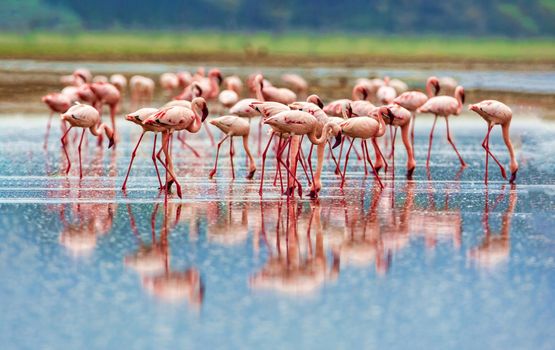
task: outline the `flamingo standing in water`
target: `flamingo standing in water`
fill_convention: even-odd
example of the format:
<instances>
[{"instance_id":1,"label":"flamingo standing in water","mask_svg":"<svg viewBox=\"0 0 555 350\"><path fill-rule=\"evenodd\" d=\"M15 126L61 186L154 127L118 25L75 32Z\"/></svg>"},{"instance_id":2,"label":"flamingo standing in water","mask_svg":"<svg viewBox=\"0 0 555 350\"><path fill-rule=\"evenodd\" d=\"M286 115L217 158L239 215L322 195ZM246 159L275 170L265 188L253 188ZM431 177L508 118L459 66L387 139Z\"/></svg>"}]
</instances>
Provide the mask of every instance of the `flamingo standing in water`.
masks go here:
<instances>
[{"instance_id":1,"label":"flamingo standing in water","mask_svg":"<svg viewBox=\"0 0 555 350\"><path fill-rule=\"evenodd\" d=\"M398 96L392 102L401 106L410 111L412 115L411 122L411 142L414 146L414 133L416 114L416 110L424 104L428 99L433 97L437 95L440 89L440 86L438 78L434 76L427 78L426 87L426 94L419 91L411 91L405 92Z\"/></svg>"},{"instance_id":2,"label":"flamingo standing in water","mask_svg":"<svg viewBox=\"0 0 555 350\"><path fill-rule=\"evenodd\" d=\"M382 106L374 111L370 117L351 118L341 123L340 126L343 134L352 138L359 138L364 140L383 136L385 134L386 128L384 117L388 118L392 121L395 117L387 106ZM378 174L371 160L366 143L363 143L363 154L367 159L371 166L375 177L382 189L384 187ZM346 154L344 169L342 175L342 181L340 186L342 189L344 185L349 155L353 145L353 140L351 140L350 145ZM374 142L374 146L379 152L379 146Z\"/></svg>"},{"instance_id":3,"label":"flamingo standing in water","mask_svg":"<svg viewBox=\"0 0 555 350\"><path fill-rule=\"evenodd\" d=\"M70 126L61 138L62 145L68 164L66 170L66 174L68 174L71 167L71 162L66 147L65 139L70 130L74 127L79 127L83 129L78 147L80 171L80 179L83 177L82 172L82 165L81 148L85 133L87 128L95 136L100 136L104 131L109 140L109 149L114 145L113 130L107 125L99 121L101 121L99 113L95 108L89 105L77 104L68 109L61 117L62 120L68 122Z\"/></svg>"},{"instance_id":4,"label":"flamingo standing in water","mask_svg":"<svg viewBox=\"0 0 555 350\"><path fill-rule=\"evenodd\" d=\"M114 74L110 76L109 82L117 88L120 92L121 93L123 93L127 86L127 81L126 77L121 74Z\"/></svg>"},{"instance_id":5,"label":"flamingo standing in water","mask_svg":"<svg viewBox=\"0 0 555 350\"><path fill-rule=\"evenodd\" d=\"M256 167L254 159L249 149L248 143L248 139L250 131L250 127L249 122L244 119L237 116L227 115L210 120L209 123L215 126L227 135L218 143L214 168L210 171L209 176L211 178L216 174L218 159L220 148L224 141L229 138L230 140L230 157L232 174L232 178L235 179L233 160L234 153L233 144L233 136L241 136L243 140L243 146L248 159L249 172L246 178L248 179L252 179L256 170Z\"/></svg>"},{"instance_id":6,"label":"flamingo standing in water","mask_svg":"<svg viewBox=\"0 0 555 350\"><path fill-rule=\"evenodd\" d=\"M318 120L312 114L297 110L290 110L281 112L265 120L265 123L269 125L275 130L281 134L289 134L291 138L281 147L284 149L294 136L300 136L307 135L311 143L318 145L325 143L330 135L336 136L336 143L332 148L336 147L340 144L341 138L341 134L339 126L333 122L326 123L322 130L318 126ZM302 196L302 186L296 177L295 171L298 160L299 154L298 150L290 146L289 151L290 152L289 159L292 160L293 170L281 160L281 158L278 154L278 159L286 169L292 182L288 184L287 195L293 195L295 186L295 182L299 187L299 196ZM259 193L262 194L263 179L262 175ZM264 161L263 159L262 172L264 172ZM320 137L316 136L321 130ZM270 137L270 141L274 134ZM313 177L312 183L315 181Z\"/></svg>"},{"instance_id":7,"label":"flamingo standing in water","mask_svg":"<svg viewBox=\"0 0 555 350\"><path fill-rule=\"evenodd\" d=\"M256 91L256 96L258 100L263 101L272 101L281 103L286 105L295 102L297 97L294 92L286 88L277 88L273 86L269 86L264 82L264 78L261 74L257 74L254 79L254 84Z\"/></svg>"},{"instance_id":8,"label":"flamingo standing in water","mask_svg":"<svg viewBox=\"0 0 555 350\"><path fill-rule=\"evenodd\" d=\"M447 96L438 96L430 98L424 105L417 109L417 112L422 113L430 113L435 115L434 121L429 138L429 144L426 167L429 167L429 163L433 138L433 134L438 116L446 117L445 118L447 134L447 139L455 151L462 167L466 167L466 164L457 149L451 138L448 119L452 115L459 115L462 109L465 99L464 87L458 86L455 90L455 97Z\"/></svg>"},{"instance_id":9,"label":"flamingo standing in water","mask_svg":"<svg viewBox=\"0 0 555 350\"><path fill-rule=\"evenodd\" d=\"M126 176L122 186L122 190L125 190L128 179L134 159L136 155L137 150L146 132L154 132L154 137L152 155L152 160L154 164L156 171L157 176L159 183L161 189L162 187L161 179L156 161L156 150L157 134L160 132L164 132L165 128L154 125L146 125L142 123L149 117L157 113L159 110L155 108L142 108L127 115L126 118L129 121L141 126L143 130L135 147L132 153Z\"/></svg>"},{"instance_id":10,"label":"flamingo standing in water","mask_svg":"<svg viewBox=\"0 0 555 350\"><path fill-rule=\"evenodd\" d=\"M65 113L70 107L72 102L70 98L66 95L61 93L52 93L42 97L42 102L46 104L50 108L50 113L47 125L45 137L43 148L46 149L47 147L49 132L50 131L52 118L54 113Z\"/></svg>"},{"instance_id":11,"label":"flamingo standing in water","mask_svg":"<svg viewBox=\"0 0 555 350\"><path fill-rule=\"evenodd\" d=\"M239 100L239 95L241 92L242 87L242 83L239 77L235 76L230 76L225 78L224 83L227 88L219 93L218 99L223 106L229 108L235 105Z\"/></svg>"},{"instance_id":12,"label":"flamingo standing in water","mask_svg":"<svg viewBox=\"0 0 555 350\"><path fill-rule=\"evenodd\" d=\"M494 100L485 100L469 106L469 110L473 111L480 115L488 124L488 129L482 145L486 152L486 166L484 183L487 185L488 181L488 159L490 155L498 165L501 171L503 178L507 180L505 169L493 154L489 147L489 139L492 128L496 125L501 125L504 141L508 150L510 158L510 168L511 174L510 183L514 183L518 169L518 163L516 159L515 154L510 137L509 131L512 118L512 111L508 106L501 102Z\"/></svg>"},{"instance_id":13,"label":"flamingo standing in water","mask_svg":"<svg viewBox=\"0 0 555 350\"><path fill-rule=\"evenodd\" d=\"M380 103L384 105L391 104L396 97L397 96L397 92L394 87L390 85L390 78L386 76L384 79L384 85L379 88L376 93L376 96Z\"/></svg>"},{"instance_id":14,"label":"flamingo standing in water","mask_svg":"<svg viewBox=\"0 0 555 350\"><path fill-rule=\"evenodd\" d=\"M171 97L172 92L179 87L179 79L177 75L173 73L166 72L161 75L159 79L160 86L165 90L166 90L167 95Z\"/></svg>"},{"instance_id":15,"label":"flamingo standing in water","mask_svg":"<svg viewBox=\"0 0 555 350\"><path fill-rule=\"evenodd\" d=\"M346 99L342 99L336 100L331 102L322 109L327 114L331 116L340 117L344 117L343 111L343 107L345 104L349 104L354 116L367 116L375 107L372 103L367 100L369 93L368 89L366 85L361 83L359 83L353 87L352 94L352 100ZM349 118L352 116L348 116Z\"/></svg>"},{"instance_id":16,"label":"flamingo standing in water","mask_svg":"<svg viewBox=\"0 0 555 350\"><path fill-rule=\"evenodd\" d=\"M110 111L110 115L112 127L114 134L115 139L117 139L116 122L116 118L115 120L118 105L119 105L121 99L121 95L118 89L113 85L109 83L94 83L89 85L91 89L97 98L99 111L101 113L102 108L103 104L108 104Z\"/></svg>"},{"instance_id":17,"label":"flamingo standing in water","mask_svg":"<svg viewBox=\"0 0 555 350\"><path fill-rule=\"evenodd\" d=\"M416 162L414 156L412 143L410 140L409 132L412 113L408 110L401 106L396 104L387 105L390 113L387 115L386 120L389 125L395 129L393 135L391 135L392 155L392 175L394 179L395 171L394 165L395 157L394 153L395 149L395 143L397 132L397 128L401 127L402 138L407 154L407 179L412 179L412 175L416 166ZM389 114L393 116L393 118L389 118Z\"/></svg>"},{"instance_id":18,"label":"flamingo standing in water","mask_svg":"<svg viewBox=\"0 0 555 350\"><path fill-rule=\"evenodd\" d=\"M157 126L165 129L162 139L162 149L166 159L164 165L166 170L166 174L170 174L170 179L165 183L166 195L171 188L171 184L175 182L178 196L182 198L181 188L173 168L173 160L168 147L170 138L175 131L187 130L192 133L197 133L201 128L202 124L208 115L208 110L206 100L200 96L191 101L192 109L180 106L176 106L165 108L147 118L143 123L145 125Z\"/></svg>"}]
</instances>

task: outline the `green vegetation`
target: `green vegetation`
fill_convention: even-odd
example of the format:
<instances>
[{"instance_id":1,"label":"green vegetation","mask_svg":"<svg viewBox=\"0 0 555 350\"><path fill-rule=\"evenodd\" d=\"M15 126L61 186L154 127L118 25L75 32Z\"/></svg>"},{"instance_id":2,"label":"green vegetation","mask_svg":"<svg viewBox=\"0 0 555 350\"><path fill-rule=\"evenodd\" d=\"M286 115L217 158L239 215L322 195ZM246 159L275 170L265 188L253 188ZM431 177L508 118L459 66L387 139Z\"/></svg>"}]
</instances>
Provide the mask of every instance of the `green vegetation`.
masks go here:
<instances>
[{"instance_id":1,"label":"green vegetation","mask_svg":"<svg viewBox=\"0 0 555 350\"><path fill-rule=\"evenodd\" d=\"M319 35L297 34L276 35L266 34L225 34L205 32L171 33L119 33L100 32L68 35L49 33L31 33L26 35L8 34L0 34L0 58L85 59L123 59L133 60L146 59L175 60L199 57L203 55L221 55L221 59L225 60L227 56L240 57L305 57L316 60L364 57L376 59L390 59L400 61L420 60L457 61L550 62L555 62L555 42L551 39L537 39L519 40L488 38L477 39L463 38L414 37L380 37L348 35Z\"/></svg>"}]
</instances>

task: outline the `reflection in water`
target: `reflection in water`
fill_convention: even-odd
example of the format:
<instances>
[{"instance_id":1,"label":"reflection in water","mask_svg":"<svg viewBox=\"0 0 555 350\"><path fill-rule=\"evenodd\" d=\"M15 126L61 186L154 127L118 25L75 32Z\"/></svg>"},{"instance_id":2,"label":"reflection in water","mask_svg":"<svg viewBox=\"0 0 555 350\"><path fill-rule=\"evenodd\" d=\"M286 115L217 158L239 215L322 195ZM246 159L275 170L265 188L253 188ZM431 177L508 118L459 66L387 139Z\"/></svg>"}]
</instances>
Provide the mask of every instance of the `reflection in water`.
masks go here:
<instances>
[{"instance_id":1,"label":"reflection in water","mask_svg":"<svg viewBox=\"0 0 555 350\"><path fill-rule=\"evenodd\" d=\"M169 232L179 223L181 212L181 205L166 204L163 209L163 221L158 238L156 234L156 219L160 204L156 203L151 216L151 243L145 243L138 232L135 219L130 206L127 207L132 231L139 245L138 249L133 253L125 257L124 263L139 273L142 278L142 285L149 293L162 300L170 302L178 302L186 300L195 308L200 308L204 298L204 285L198 270L194 267L181 271L172 269L170 265L170 259ZM175 212L175 220L170 223L172 217Z\"/></svg>"},{"instance_id":2,"label":"reflection in water","mask_svg":"<svg viewBox=\"0 0 555 350\"><path fill-rule=\"evenodd\" d=\"M494 204L490 207L489 203L488 188L486 187L483 218L484 236L480 244L470 250L469 255L479 266L487 268L493 268L508 260L510 251L510 232L511 222L516 204L517 200L517 191L512 184L507 207L502 216L500 234L495 234L491 231L489 214L503 201L505 194L505 185L503 185L501 191L502 191L495 200Z\"/></svg>"}]
</instances>

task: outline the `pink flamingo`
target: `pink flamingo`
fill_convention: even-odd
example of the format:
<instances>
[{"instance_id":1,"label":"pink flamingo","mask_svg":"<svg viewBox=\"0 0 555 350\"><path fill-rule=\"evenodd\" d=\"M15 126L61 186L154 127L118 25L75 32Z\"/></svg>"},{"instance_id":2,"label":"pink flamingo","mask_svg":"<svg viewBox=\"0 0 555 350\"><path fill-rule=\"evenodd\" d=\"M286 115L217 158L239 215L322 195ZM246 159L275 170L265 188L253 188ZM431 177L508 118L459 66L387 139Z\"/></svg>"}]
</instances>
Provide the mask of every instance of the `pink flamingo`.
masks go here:
<instances>
[{"instance_id":1,"label":"pink flamingo","mask_svg":"<svg viewBox=\"0 0 555 350\"><path fill-rule=\"evenodd\" d=\"M469 110L473 111L480 115L488 124L488 129L482 145L486 152L486 158L485 183L487 186L488 180L488 159L490 155L498 165L501 171L503 178L506 179L506 173L504 168L491 151L489 147L489 138L492 128L496 125L501 125L504 140L510 156L510 168L511 174L510 183L514 183L518 169L518 163L516 159L515 154L510 137L509 131L512 118L512 112L510 108L501 102L494 100L485 100L469 106Z\"/></svg>"},{"instance_id":2,"label":"pink flamingo","mask_svg":"<svg viewBox=\"0 0 555 350\"><path fill-rule=\"evenodd\" d=\"M110 115L112 127L115 137L117 140L116 122L116 118L115 120L118 105L119 105L121 99L121 95L118 89L113 85L109 83L94 83L89 86L96 96L97 100L99 104L99 111L101 114L102 106L105 104L109 106L110 111Z\"/></svg>"},{"instance_id":3,"label":"pink flamingo","mask_svg":"<svg viewBox=\"0 0 555 350\"><path fill-rule=\"evenodd\" d=\"M329 122L324 125L319 138L317 136L320 130L318 126L318 120L312 114L297 110L290 110L281 112L265 120L265 124L269 125L275 130L282 134L289 134L290 138L281 149L284 149L287 143L291 143L292 136L300 136L307 135L310 142L316 145L320 145L327 141L328 137L332 135L336 137L336 142L332 149L339 145L341 138L341 134L339 126L333 122ZM295 172L299 154L298 149L294 149L290 146L289 150L291 159L293 160L293 172L278 155L278 159L286 169L291 179L288 189L287 194L290 195L294 194L295 182L299 187L299 196L302 196L302 186L296 177ZM261 194L263 183L263 174L261 178L260 192ZM263 158L262 172L264 172L264 160Z\"/></svg>"},{"instance_id":4,"label":"pink flamingo","mask_svg":"<svg viewBox=\"0 0 555 350\"><path fill-rule=\"evenodd\" d=\"M296 101L297 96L294 92L288 89L284 88L278 88L271 86L267 86L264 82L263 75L259 74L254 77L254 82L256 90L256 96L258 100L263 101L272 101L282 103L287 105Z\"/></svg>"},{"instance_id":5,"label":"pink flamingo","mask_svg":"<svg viewBox=\"0 0 555 350\"><path fill-rule=\"evenodd\" d=\"M121 74L114 74L110 76L109 82L113 85L118 89L120 93L124 92L127 86L127 80L125 76Z\"/></svg>"},{"instance_id":6,"label":"pink flamingo","mask_svg":"<svg viewBox=\"0 0 555 350\"><path fill-rule=\"evenodd\" d=\"M202 90L202 94L201 96L208 100L216 99L218 97L220 90L219 86L222 84L223 78L219 69L215 68L210 70L207 77L199 79L198 82Z\"/></svg>"},{"instance_id":7,"label":"pink flamingo","mask_svg":"<svg viewBox=\"0 0 555 350\"><path fill-rule=\"evenodd\" d=\"M411 91L405 92L398 96L392 102L403 107L408 110L412 113L411 124L411 141L414 145L414 133L416 114L416 110L424 104L428 99L433 97L437 95L440 89L440 85L437 77L433 76L427 79L426 86L426 94L419 91Z\"/></svg>"},{"instance_id":8,"label":"pink flamingo","mask_svg":"<svg viewBox=\"0 0 555 350\"><path fill-rule=\"evenodd\" d=\"M132 102L132 108L137 108L144 104L150 104L152 101L154 93L155 83L152 79L140 75L136 75L131 78L129 82Z\"/></svg>"},{"instance_id":9,"label":"pink flamingo","mask_svg":"<svg viewBox=\"0 0 555 350\"><path fill-rule=\"evenodd\" d=\"M237 102L229 109L229 113L233 115L237 115L237 116L250 119L256 117L260 115L258 111L251 107L251 104L261 102L252 98L245 98L247 99L242 99Z\"/></svg>"},{"instance_id":10,"label":"pink flamingo","mask_svg":"<svg viewBox=\"0 0 555 350\"><path fill-rule=\"evenodd\" d=\"M52 118L54 113L65 113L70 107L72 102L69 97L64 94L58 93L52 93L42 97L42 102L46 104L50 110L50 113L47 125L45 137L43 148L46 149L47 147L49 132L50 131Z\"/></svg>"},{"instance_id":11,"label":"pink flamingo","mask_svg":"<svg viewBox=\"0 0 555 350\"><path fill-rule=\"evenodd\" d=\"M285 84L287 86L293 91L298 94L305 95L306 97L306 93L308 90L308 84L306 80L302 77L300 75L296 74L288 73L290 74L284 74L280 77Z\"/></svg>"},{"instance_id":12,"label":"pink flamingo","mask_svg":"<svg viewBox=\"0 0 555 350\"><path fill-rule=\"evenodd\" d=\"M193 82L193 77L190 73L186 71L181 71L183 72L179 72L176 74L178 78L179 83L179 87L184 88L189 85Z\"/></svg>"},{"instance_id":13,"label":"pink flamingo","mask_svg":"<svg viewBox=\"0 0 555 350\"><path fill-rule=\"evenodd\" d=\"M382 106L373 113L376 115L377 119L370 117L365 117L351 118L341 123L340 126L343 134L352 138L352 139L359 138L364 140L383 136L385 134L386 128L384 117L390 118L392 121L395 117L387 106ZM379 184L382 189L383 185L379 176L371 160L366 143L363 143L363 156L365 155L372 168L375 177ZM349 155L353 145L353 140L351 140L350 145L346 154L344 169L342 175L342 181L340 186L342 189L344 185ZM377 143L373 145L379 150Z\"/></svg>"},{"instance_id":14,"label":"pink flamingo","mask_svg":"<svg viewBox=\"0 0 555 350\"><path fill-rule=\"evenodd\" d=\"M71 162L66 147L65 139L70 130L74 127L79 127L83 129L78 148L79 155L80 175L80 179L83 177L82 172L82 165L81 148L86 129L89 129L92 134L98 137L104 131L109 140L109 144L108 148L111 148L114 144L113 132L111 128L105 124L101 122L99 112L92 106L81 104L76 104L68 109L65 113L61 115L61 120L68 122L70 126L61 138L62 145L68 164L66 170L66 174L68 174L71 167Z\"/></svg>"},{"instance_id":15,"label":"pink flamingo","mask_svg":"<svg viewBox=\"0 0 555 350\"><path fill-rule=\"evenodd\" d=\"M182 100L191 101L196 97L202 97L203 95L203 90L200 86L199 82L195 81L189 85L185 87L181 94L178 95L173 98L175 100Z\"/></svg>"},{"instance_id":16,"label":"pink flamingo","mask_svg":"<svg viewBox=\"0 0 555 350\"><path fill-rule=\"evenodd\" d=\"M256 170L255 161L249 149L248 143L248 139L250 131L250 127L249 122L244 119L237 116L228 115L216 118L209 121L209 123L215 126L227 135L218 143L214 168L210 171L209 176L211 178L216 174L218 159L220 148L224 141L229 138L230 140L230 157L232 173L232 178L235 179L233 160L234 153L233 146L233 137L238 136L242 137L243 141L243 146L248 159L249 172L246 178L248 179L252 179Z\"/></svg>"},{"instance_id":17,"label":"pink flamingo","mask_svg":"<svg viewBox=\"0 0 555 350\"><path fill-rule=\"evenodd\" d=\"M170 180L166 183L166 193L168 193L173 182L175 182L178 196L182 198L181 188L176 175L173 169L173 160L168 148L169 140L175 131L186 130L192 133L197 133L201 128L202 124L208 115L208 110L206 100L200 96L192 100L192 109L176 106L162 109L157 113L147 118L142 124L149 125L158 126L166 130L163 134L162 147L166 160L164 164L167 173L171 176Z\"/></svg>"},{"instance_id":18,"label":"pink flamingo","mask_svg":"<svg viewBox=\"0 0 555 350\"><path fill-rule=\"evenodd\" d=\"M396 97L397 96L397 92L394 87L390 85L390 78L386 76L384 79L384 85L380 87L377 91L376 96L380 103L384 105L391 104Z\"/></svg>"},{"instance_id":19,"label":"pink flamingo","mask_svg":"<svg viewBox=\"0 0 555 350\"><path fill-rule=\"evenodd\" d=\"M160 75L159 82L162 89L166 90L168 96L171 96L172 92L179 87L179 79L177 75L173 73L167 72Z\"/></svg>"},{"instance_id":20,"label":"pink flamingo","mask_svg":"<svg viewBox=\"0 0 555 350\"><path fill-rule=\"evenodd\" d=\"M395 131L391 136L392 144L392 154L393 158L392 163L392 175L394 179L395 171L394 164L395 139L396 141L397 128L400 127L402 134L402 138L407 154L407 179L412 179L412 175L416 166L416 162L414 156L412 143L410 140L409 132L412 113L408 110L401 106L396 104L392 104L387 106L390 112L385 119L389 125L394 127ZM392 114L393 118L388 117Z\"/></svg>"},{"instance_id":21,"label":"pink flamingo","mask_svg":"<svg viewBox=\"0 0 555 350\"><path fill-rule=\"evenodd\" d=\"M435 115L434 121L429 138L429 144L426 167L429 167L429 163L433 138L433 134L438 116L446 117L445 118L447 133L447 139L455 151L462 167L466 167L466 164L457 149L453 141L452 141L449 129L448 117L451 115L459 115L462 109L465 99L464 87L458 86L455 90L455 97L447 96L438 96L430 98L424 105L417 109L417 112L422 113L430 113Z\"/></svg>"},{"instance_id":22,"label":"pink flamingo","mask_svg":"<svg viewBox=\"0 0 555 350\"><path fill-rule=\"evenodd\" d=\"M218 99L223 106L229 108L235 105L239 100L239 95L241 91L242 87L242 83L240 79L236 76L228 76L224 81L225 86L226 84L226 89L220 92Z\"/></svg>"},{"instance_id":23,"label":"pink flamingo","mask_svg":"<svg viewBox=\"0 0 555 350\"><path fill-rule=\"evenodd\" d=\"M343 106L348 103L353 112L354 116L367 116L371 110L376 107L370 102L367 99L369 95L368 88L364 84L360 83L353 87L352 94L352 100L346 99L342 99L336 100L331 102L323 108L324 112L330 116L344 117L343 110Z\"/></svg>"},{"instance_id":24,"label":"pink flamingo","mask_svg":"<svg viewBox=\"0 0 555 350\"><path fill-rule=\"evenodd\" d=\"M165 128L154 125L145 125L143 122L149 117L157 113L159 110L155 108L142 108L127 115L126 119L131 122L141 126L143 130L135 147L132 153L126 176L122 186L122 190L125 190L128 179L137 150L146 132L154 132L154 138L152 154L152 160L154 164L156 171L157 177L159 182L160 188L162 188L162 184L158 168L156 161L156 150L157 134L160 132L164 132Z\"/></svg>"}]
</instances>

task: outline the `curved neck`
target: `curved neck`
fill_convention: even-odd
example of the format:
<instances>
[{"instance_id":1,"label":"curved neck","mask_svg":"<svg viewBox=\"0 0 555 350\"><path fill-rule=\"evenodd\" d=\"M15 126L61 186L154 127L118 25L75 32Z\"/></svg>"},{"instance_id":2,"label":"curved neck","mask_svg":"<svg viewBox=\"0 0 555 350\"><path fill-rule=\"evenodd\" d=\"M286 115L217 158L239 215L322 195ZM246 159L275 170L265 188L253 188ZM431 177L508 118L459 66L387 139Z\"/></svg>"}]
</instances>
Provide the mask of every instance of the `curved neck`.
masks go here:
<instances>
[{"instance_id":1,"label":"curved neck","mask_svg":"<svg viewBox=\"0 0 555 350\"><path fill-rule=\"evenodd\" d=\"M384 135L386 131L386 124L382 116L381 112L379 112L377 113L378 117L379 127L378 132L375 137L380 137Z\"/></svg>"},{"instance_id":2,"label":"curved neck","mask_svg":"<svg viewBox=\"0 0 555 350\"><path fill-rule=\"evenodd\" d=\"M503 123L502 128L503 138L508 150L510 157L510 168L511 172L515 172L518 168L518 164L516 159L515 154L512 143L510 139L509 129L510 127L510 122L508 122L504 124Z\"/></svg>"},{"instance_id":3,"label":"curved neck","mask_svg":"<svg viewBox=\"0 0 555 350\"><path fill-rule=\"evenodd\" d=\"M263 94L263 81L259 82L256 82L256 97L259 101L264 102L265 102L265 100Z\"/></svg>"},{"instance_id":4,"label":"curved neck","mask_svg":"<svg viewBox=\"0 0 555 350\"><path fill-rule=\"evenodd\" d=\"M200 115L201 113L199 112L200 108L196 102L192 104L191 109L193 111L194 117L192 124L187 128L188 131L192 133L196 133L201 130L202 123Z\"/></svg>"},{"instance_id":5,"label":"curved neck","mask_svg":"<svg viewBox=\"0 0 555 350\"><path fill-rule=\"evenodd\" d=\"M435 95L433 90L433 86L431 82L432 81L428 81L426 85L426 92L429 98L434 97Z\"/></svg>"},{"instance_id":6,"label":"curved neck","mask_svg":"<svg viewBox=\"0 0 555 350\"><path fill-rule=\"evenodd\" d=\"M327 141L328 133L332 127L331 122L327 122L324 126L321 133L319 138L317 137L316 136L318 132L318 128L314 127L312 131L308 134L308 137L311 143L318 145L322 144Z\"/></svg>"}]
</instances>

